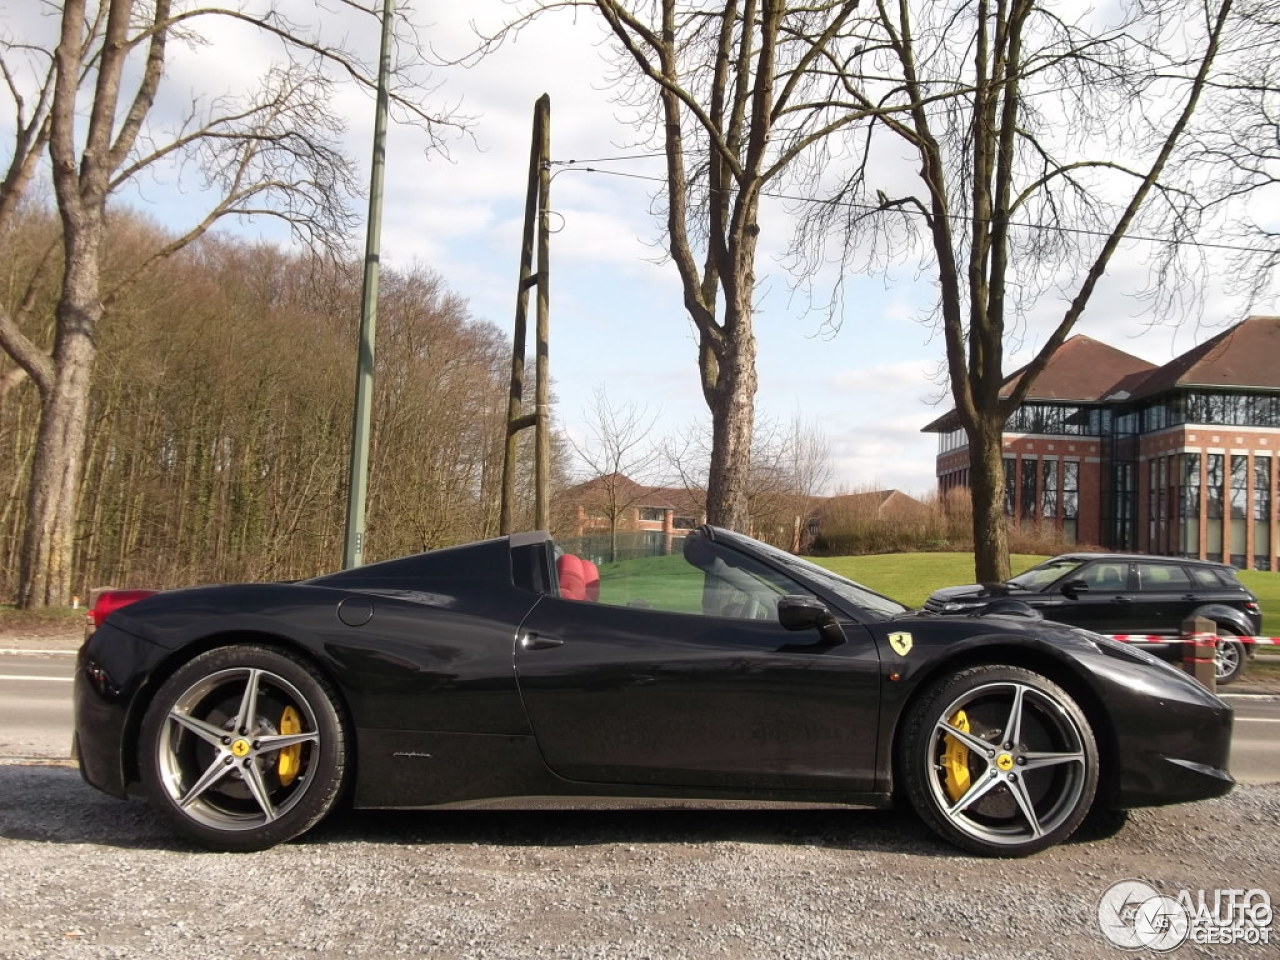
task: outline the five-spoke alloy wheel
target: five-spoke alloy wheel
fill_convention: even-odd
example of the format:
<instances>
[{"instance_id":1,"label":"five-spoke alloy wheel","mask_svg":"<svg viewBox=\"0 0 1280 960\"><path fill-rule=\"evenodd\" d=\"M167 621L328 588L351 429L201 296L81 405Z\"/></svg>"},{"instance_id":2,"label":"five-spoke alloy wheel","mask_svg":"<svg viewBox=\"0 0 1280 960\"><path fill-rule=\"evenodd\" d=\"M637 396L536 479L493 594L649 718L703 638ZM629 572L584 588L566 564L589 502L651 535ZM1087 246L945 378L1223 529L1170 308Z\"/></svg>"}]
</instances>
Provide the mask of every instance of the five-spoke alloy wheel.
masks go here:
<instances>
[{"instance_id":1,"label":"five-spoke alloy wheel","mask_svg":"<svg viewBox=\"0 0 1280 960\"><path fill-rule=\"evenodd\" d=\"M259 850L298 836L319 821L334 804L342 788L345 765L345 734L336 696L327 682L306 662L282 651L256 646L228 646L205 652L177 670L161 687L147 710L142 727L140 768L151 803L171 817L185 834L209 848L231 851Z\"/></svg>"},{"instance_id":2,"label":"five-spoke alloy wheel","mask_svg":"<svg viewBox=\"0 0 1280 960\"><path fill-rule=\"evenodd\" d=\"M1215 680L1217 684L1224 685L1234 682L1244 671L1246 656L1244 645L1230 635L1220 635L1216 644L1214 664L1215 670Z\"/></svg>"},{"instance_id":3,"label":"five-spoke alloy wheel","mask_svg":"<svg viewBox=\"0 0 1280 960\"><path fill-rule=\"evenodd\" d=\"M899 742L898 769L912 807L935 832L958 846L982 855L1011 857L1030 855L1068 838L1088 813L1098 786L1099 762L1095 739L1085 714L1065 691L1041 675L1021 668L985 664L959 672L934 683L919 700Z\"/></svg>"}]
</instances>

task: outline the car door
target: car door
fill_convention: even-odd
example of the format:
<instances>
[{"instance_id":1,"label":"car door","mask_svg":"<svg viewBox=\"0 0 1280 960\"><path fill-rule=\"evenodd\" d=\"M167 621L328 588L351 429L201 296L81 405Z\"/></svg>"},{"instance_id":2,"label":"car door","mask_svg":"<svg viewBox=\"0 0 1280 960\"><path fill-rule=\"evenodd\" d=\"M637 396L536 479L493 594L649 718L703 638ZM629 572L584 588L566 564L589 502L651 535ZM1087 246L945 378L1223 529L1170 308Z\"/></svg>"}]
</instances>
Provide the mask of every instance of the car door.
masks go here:
<instances>
[{"instance_id":1,"label":"car door","mask_svg":"<svg viewBox=\"0 0 1280 960\"><path fill-rule=\"evenodd\" d=\"M681 564L679 557L650 558L655 569L666 563L672 576L641 578L628 588L619 588L610 564L601 564L599 601L543 596L521 626L516 645L516 667L522 699L545 762L558 776L577 781L735 790L868 789L874 779L879 707L879 660L868 630L848 620L842 623L844 642L833 642L815 630L794 632L781 627L771 597L806 591L772 570L753 599L750 588Z\"/></svg>"},{"instance_id":2,"label":"car door","mask_svg":"<svg viewBox=\"0 0 1280 960\"><path fill-rule=\"evenodd\" d=\"M1103 557L1085 564L1047 590L1062 598L1051 607L1044 607L1043 612L1045 617L1101 633L1108 634L1128 632L1132 610L1129 596L1130 584L1130 563L1123 558ZM1063 583L1074 580L1083 580L1086 589L1075 591L1074 598L1062 593Z\"/></svg>"},{"instance_id":3,"label":"car door","mask_svg":"<svg viewBox=\"0 0 1280 960\"><path fill-rule=\"evenodd\" d=\"M1191 579L1183 566L1175 562L1135 561L1136 585L1133 618L1134 628L1129 632L1176 636L1181 634L1181 623L1198 605Z\"/></svg>"}]
</instances>

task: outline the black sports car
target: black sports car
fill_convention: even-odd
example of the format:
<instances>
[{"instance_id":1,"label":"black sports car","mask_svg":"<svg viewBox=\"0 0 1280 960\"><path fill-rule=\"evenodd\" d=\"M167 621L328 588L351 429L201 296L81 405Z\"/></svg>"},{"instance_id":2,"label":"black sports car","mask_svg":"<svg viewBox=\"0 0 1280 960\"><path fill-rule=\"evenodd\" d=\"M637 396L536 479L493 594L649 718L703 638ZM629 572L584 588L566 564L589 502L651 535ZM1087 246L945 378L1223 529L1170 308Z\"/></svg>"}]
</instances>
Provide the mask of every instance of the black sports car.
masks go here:
<instances>
[{"instance_id":1,"label":"black sports car","mask_svg":"<svg viewBox=\"0 0 1280 960\"><path fill-rule=\"evenodd\" d=\"M887 805L900 796L942 837L980 855L1023 856L1064 840L1089 813L1215 797L1229 792L1230 709L1188 677L1150 656L1079 629L1013 616L927 618L813 564L723 529L692 530L675 554L601 565L559 552L547 534L529 533L450 548L293 583L220 586L102 598L97 613L116 605L80 649L76 681L76 748L84 779L114 796L142 792L189 837L216 850L255 850L299 836L345 797L360 808L420 808L527 797L696 798Z\"/></svg>"}]
</instances>

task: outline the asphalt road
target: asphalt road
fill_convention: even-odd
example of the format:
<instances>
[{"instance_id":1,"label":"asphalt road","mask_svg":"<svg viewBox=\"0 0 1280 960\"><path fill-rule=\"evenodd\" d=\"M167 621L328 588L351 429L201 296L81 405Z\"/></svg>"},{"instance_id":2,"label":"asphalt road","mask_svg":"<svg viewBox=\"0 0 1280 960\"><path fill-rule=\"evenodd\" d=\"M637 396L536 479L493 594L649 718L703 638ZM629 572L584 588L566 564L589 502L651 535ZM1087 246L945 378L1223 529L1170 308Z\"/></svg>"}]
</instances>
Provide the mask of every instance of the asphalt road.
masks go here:
<instances>
[{"instance_id":1,"label":"asphalt road","mask_svg":"<svg viewBox=\"0 0 1280 960\"><path fill-rule=\"evenodd\" d=\"M10 654L0 656L0 757L69 758L73 718L71 683L74 661L72 656L43 654L33 656Z\"/></svg>"},{"instance_id":2,"label":"asphalt road","mask_svg":"<svg viewBox=\"0 0 1280 960\"><path fill-rule=\"evenodd\" d=\"M72 724L71 683L73 658L67 655L0 653L0 758L31 758L56 759L69 757ZM1280 698L1229 694L1225 695L1237 714L1231 766L1233 775L1242 783L1280 783Z\"/></svg>"}]
</instances>

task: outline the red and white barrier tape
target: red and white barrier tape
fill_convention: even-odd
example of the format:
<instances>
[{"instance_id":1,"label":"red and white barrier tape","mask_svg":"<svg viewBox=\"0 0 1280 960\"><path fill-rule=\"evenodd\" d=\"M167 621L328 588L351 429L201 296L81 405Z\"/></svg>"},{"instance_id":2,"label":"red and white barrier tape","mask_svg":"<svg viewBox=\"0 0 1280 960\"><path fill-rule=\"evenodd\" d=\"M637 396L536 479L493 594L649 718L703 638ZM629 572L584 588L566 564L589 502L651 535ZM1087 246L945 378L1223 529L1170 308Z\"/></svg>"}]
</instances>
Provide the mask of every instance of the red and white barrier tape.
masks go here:
<instances>
[{"instance_id":1,"label":"red and white barrier tape","mask_svg":"<svg viewBox=\"0 0 1280 960\"><path fill-rule=\"evenodd\" d=\"M1194 638L1189 637L1166 635L1149 635L1125 634L1123 635L1108 635L1111 639L1122 642L1174 642ZM1215 640L1228 639L1245 644L1264 645L1275 645L1280 646L1280 637L1242 636L1231 636L1205 635Z\"/></svg>"}]
</instances>

